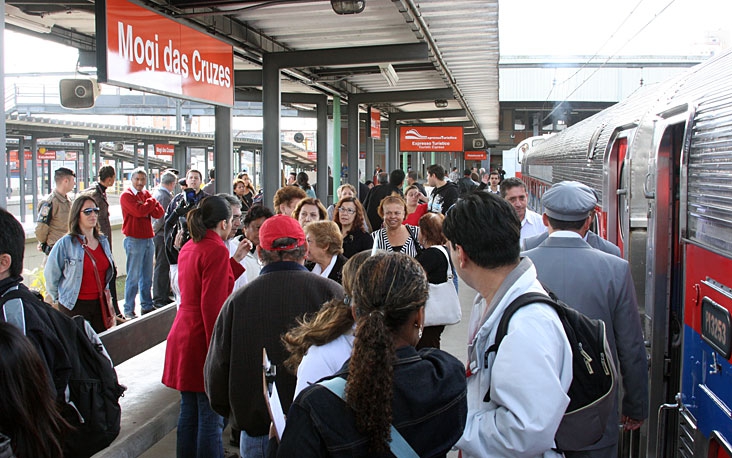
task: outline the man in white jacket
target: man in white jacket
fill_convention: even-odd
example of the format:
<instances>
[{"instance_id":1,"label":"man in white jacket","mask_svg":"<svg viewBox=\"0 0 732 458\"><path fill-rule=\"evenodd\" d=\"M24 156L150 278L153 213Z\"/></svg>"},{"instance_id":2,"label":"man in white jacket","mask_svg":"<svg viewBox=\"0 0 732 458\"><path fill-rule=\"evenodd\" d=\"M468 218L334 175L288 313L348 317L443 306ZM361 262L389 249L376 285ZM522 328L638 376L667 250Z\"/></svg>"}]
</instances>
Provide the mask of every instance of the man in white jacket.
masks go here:
<instances>
[{"instance_id":1,"label":"man in white jacket","mask_svg":"<svg viewBox=\"0 0 732 458\"><path fill-rule=\"evenodd\" d=\"M555 446L554 437L569 401L567 393L572 380L572 352L558 316L550 306L540 303L530 304L518 310L509 322L508 331L497 352L487 352L495 339L496 329L505 308L517 297L528 292L545 292L536 278L536 271L529 258L519 259L521 224L512 206L498 196L487 193L473 193L457 203L446 215L443 230L450 243L452 260L460 277L479 293L475 300L469 326L468 369L468 413L465 431L456 446L463 451L463 457L557 457L562 455L552 450Z\"/></svg>"}]
</instances>

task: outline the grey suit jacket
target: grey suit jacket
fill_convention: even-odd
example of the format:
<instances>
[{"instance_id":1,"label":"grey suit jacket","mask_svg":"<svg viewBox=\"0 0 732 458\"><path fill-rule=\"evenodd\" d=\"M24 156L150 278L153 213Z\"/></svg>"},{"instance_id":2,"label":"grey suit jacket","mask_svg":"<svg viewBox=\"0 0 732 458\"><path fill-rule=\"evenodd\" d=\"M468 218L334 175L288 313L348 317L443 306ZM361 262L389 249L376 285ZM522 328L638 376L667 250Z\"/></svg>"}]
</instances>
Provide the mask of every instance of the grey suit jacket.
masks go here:
<instances>
[{"instance_id":1,"label":"grey suit jacket","mask_svg":"<svg viewBox=\"0 0 732 458\"><path fill-rule=\"evenodd\" d=\"M623 389L622 414L635 419L645 419L648 415L648 383L646 354L637 300L628 261L593 248L581 238L549 237L537 247L521 254L529 257L536 267L538 279L560 299L590 317L603 320L606 325L608 340L622 375ZM603 437L592 449L606 447L616 442L618 437L617 418L611 418Z\"/></svg>"},{"instance_id":2,"label":"grey suit jacket","mask_svg":"<svg viewBox=\"0 0 732 458\"><path fill-rule=\"evenodd\" d=\"M613 243L602 238L592 231L587 231L587 238L586 242L592 247L618 257L622 257L619 248ZM544 233L524 239L521 247L522 251L533 249L540 245L549 236L548 232L544 232Z\"/></svg>"}]
</instances>

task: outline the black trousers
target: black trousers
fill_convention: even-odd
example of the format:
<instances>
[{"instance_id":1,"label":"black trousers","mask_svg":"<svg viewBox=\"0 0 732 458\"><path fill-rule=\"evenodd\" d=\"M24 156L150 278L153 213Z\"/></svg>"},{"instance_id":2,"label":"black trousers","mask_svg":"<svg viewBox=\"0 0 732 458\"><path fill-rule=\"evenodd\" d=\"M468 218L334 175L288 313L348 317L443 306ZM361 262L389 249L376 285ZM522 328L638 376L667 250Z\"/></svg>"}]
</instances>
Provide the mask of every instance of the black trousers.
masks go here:
<instances>
[{"instance_id":1,"label":"black trousers","mask_svg":"<svg viewBox=\"0 0 732 458\"><path fill-rule=\"evenodd\" d=\"M170 266L165 251L165 243L163 233L159 235L155 235L153 239L155 251L153 274L153 304L157 307L161 307L169 304L173 301L172 296L172 292L170 284Z\"/></svg>"}]
</instances>

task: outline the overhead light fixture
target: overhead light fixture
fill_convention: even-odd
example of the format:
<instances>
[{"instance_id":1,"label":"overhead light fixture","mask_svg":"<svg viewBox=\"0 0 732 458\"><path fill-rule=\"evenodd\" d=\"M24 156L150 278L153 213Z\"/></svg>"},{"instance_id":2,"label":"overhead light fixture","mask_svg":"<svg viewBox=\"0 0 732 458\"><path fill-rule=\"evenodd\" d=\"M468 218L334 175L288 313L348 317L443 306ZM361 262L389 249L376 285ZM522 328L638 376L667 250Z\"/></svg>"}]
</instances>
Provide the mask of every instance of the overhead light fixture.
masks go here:
<instances>
[{"instance_id":1,"label":"overhead light fixture","mask_svg":"<svg viewBox=\"0 0 732 458\"><path fill-rule=\"evenodd\" d=\"M340 15L351 14L356 14L360 13L364 10L365 6L366 0L331 0L331 5L334 12Z\"/></svg>"},{"instance_id":2,"label":"overhead light fixture","mask_svg":"<svg viewBox=\"0 0 732 458\"><path fill-rule=\"evenodd\" d=\"M379 64L379 68L382 75L386 80L388 84L392 87L396 86L399 80L399 77L395 70L391 64Z\"/></svg>"},{"instance_id":3,"label":"overhead light fixture","mask_svg":"<svg viewBox=\"0 0 732 458\"><path fill-rule=\"evenodd\" d=\"M448 106L448 101L444 99L438 99L434 101L434 103L436 108L447 108Z\"/></svg>"},{"instance_id":4,"label":"overhead light fixture","mask_svg":"<svg viewBox=\"0 0 732 458\"><path fill-rule=\"evenodd\" d=\"M5 23L9 24L38 33L50 33L53 27L40 22L27 18L23 12L18 8L10 5L6 5L5 16L4 14Z\"/></svg>"}]
</instances>

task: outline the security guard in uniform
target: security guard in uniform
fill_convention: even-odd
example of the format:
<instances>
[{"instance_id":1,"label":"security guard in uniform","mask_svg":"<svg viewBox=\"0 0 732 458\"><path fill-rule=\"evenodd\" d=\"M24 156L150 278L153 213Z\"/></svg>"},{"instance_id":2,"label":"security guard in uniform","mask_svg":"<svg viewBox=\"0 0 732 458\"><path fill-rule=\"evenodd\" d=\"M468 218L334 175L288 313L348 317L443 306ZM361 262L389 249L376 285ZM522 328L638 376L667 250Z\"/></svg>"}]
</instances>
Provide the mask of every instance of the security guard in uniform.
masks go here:
<instances>
[{"instance_id":1,"label":"security guard in uniform","mask_svg":"<svg viewBox=\"0 0 732 458\"><path fill-rule=\"evenodd\" d=\"M69 231L68 223L71 203L71 199L66 195L73 190L76 184L75 173L71 170L62 166L54 172L55 187L54 190L40 205L35 233L38 243L38 250L47 255L49 254L53 245L62 237Z\"/></svg>"}]
</instances>

